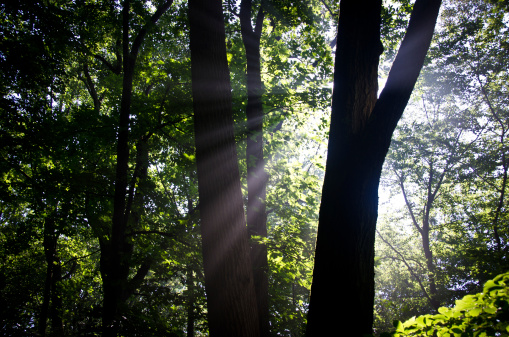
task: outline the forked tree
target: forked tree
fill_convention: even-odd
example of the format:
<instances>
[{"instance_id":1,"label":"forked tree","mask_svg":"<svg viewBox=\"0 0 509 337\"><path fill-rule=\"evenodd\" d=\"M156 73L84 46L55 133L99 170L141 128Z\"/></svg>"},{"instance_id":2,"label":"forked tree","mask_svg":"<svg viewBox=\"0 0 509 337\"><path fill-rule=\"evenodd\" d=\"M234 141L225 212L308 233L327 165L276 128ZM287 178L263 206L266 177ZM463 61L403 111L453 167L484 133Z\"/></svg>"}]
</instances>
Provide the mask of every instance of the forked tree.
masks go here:
<instances>
[{"instance_id":1,"label":"forked tree","mask_svg":"<svg viewBox=\"0 0 509 337\"><path fill-rule=\"evenodd\" d=\"M374 293L374 249L378 204L378 188L383 165L391 140L393 132L405 108L421 69L431 41L441 2L440 0L416 0L407 30L388 77L385 87L377 99L379 58L383 50L380 35L382 0L341 0L335 66L333 100L327 159L320 212L315 261L306 336L359 336L372 334Z\"/></svg>"},{"instance_id":2,"label":"forked tree","mask_svg":"<svg viewBox=\"0 0 509 337\"><path fill-rule=\"evenodd\" d=\"M210 336L259 336L259 324L249 245L242 196L234 131L230 77L226 54L225 31L221 0L189 0L190 41L193 103L198 185L204 271Z\"/></svg>"}]
</instances>

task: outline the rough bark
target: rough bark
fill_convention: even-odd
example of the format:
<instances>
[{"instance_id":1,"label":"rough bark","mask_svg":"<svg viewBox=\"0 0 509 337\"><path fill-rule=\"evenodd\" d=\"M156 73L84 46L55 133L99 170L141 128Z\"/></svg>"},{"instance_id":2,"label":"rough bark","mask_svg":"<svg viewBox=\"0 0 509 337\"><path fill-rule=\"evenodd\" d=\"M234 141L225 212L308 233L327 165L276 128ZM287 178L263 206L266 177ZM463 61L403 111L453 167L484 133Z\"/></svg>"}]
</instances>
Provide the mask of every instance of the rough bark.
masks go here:
<instances>
[{"instance_id":1,"label":"rough bark","mask_svg":"<svg viewBox=\"0 0 509 337\"><path fill-rule=\"evenodd\" d=\"M244 213L233 125L231 88L226 54L225 33L221 0L189 0L190 41L196 155L204 271L210 336L259 336L256 300L250 259L248 238Z\"/></svg>"},{"instance_id":2,"label":"rough bark","mask_svg":"<svg viewBox=\"0 0 509 337\"><path fill-rule=\"evenodd\" d=\"M390 73L385 87L377 101L377 76L378 60L381 53L380 30L381 1L341 0L335 67L334 87L328 152L320 212L315 262L306 336L360 336L372 333L374 292L374 248L378 202L378 188L383 163L390 144L391 137L411 94L429 47L441 0L416 0L407 32ZM338 320L346 323L339 325Z\"/></svg>"},{"instance_id":3,"label":"rough bark","mask_svg":"<svg viewBox=\"0 0 509 337\"><path fill-rule=\"evenodd\" d=\"M241 32L246 54L247 98L247 106L246 110L247 120L247 142L246 147L248 196L247 211L247 223L251 249L251 258L260 326L260 336L270 336L269 323L267 246L259 240L267 237L266 194L267 175L265 171L265 166L263 154L263 124L262 87L260 57L260 42L264 16L263 6L260 6L256 19L256 26L252 28L252 0L243 0L241 3L240 14Z\"/></svg>"}]
</instances>

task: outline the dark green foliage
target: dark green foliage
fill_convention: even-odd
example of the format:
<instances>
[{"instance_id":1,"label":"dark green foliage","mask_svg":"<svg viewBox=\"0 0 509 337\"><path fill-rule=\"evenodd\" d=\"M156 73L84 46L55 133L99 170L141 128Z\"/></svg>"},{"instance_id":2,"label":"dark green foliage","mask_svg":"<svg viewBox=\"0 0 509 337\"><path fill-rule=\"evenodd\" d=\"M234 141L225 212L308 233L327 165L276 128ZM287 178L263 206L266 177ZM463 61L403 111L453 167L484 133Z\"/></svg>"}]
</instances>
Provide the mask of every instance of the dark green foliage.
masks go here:
<instances>
[{"instance_id":1,"label":"dark green foliage","mask_svg":"<svg viewBox=\"0 0 509 337\"><path fill-rule=\"evenodd\" d=\"M0 93L0 252L1 330L6 336L57 335L59 320L65 336L100 335L103 299L103 280L100 272L101 240L111 235L119 107L122 94L122 4L112 1L53 1L27 2L9 1L0 5ZM119 325L119 334L127 336L185 336L192 324L195 336L208 334L199 229L200 225L195 163L188 37L187 3L176 1L156 25L150 26L138 53L133 79L129 137L128 184L134 191L129 229L124 238L133 251L129 255L129 289L132 293L123 305L123 318ZM282 125L292 114L301 126L312 110L327 106L330 90L325 88L331 68L330 50L317 25L288 28L284 24L301 25L300 14L312 12L308 4L302 3L298 11L275 3L273 19L278 23L263 34L264 75L269 94L264 99L268 137L266 145L271 171L287 170L290 175L302 174L304 169L287 168L302 158L311 158L324 137L320 135L313 140L303 131L298 144L290 135L299 127ZM274 286L273 308L286 308L272 318L277 329L299 331L305 316L314 224L307 221L316 215L318 181L312 176L307 176L305 184L288 178L279 183L274 175L272 199L270 246L274 253L271 272ZM229 28L229 59L234 90L238 147L245 147L244 100L244 51L235 27L238 23L234 17ZM146 1L131 1L130 24L130 44L162 1L152 1L153 9ZM61 272L48 280L47 256ZM309 141L305 156L296 148L303 140ZM143 160L147 165L146 177L137 167ZM290 145L292 150L283 155L280 148ZM297 58L290 65L286 62L289 55ZM288 201L280 206L275 196ZM52 242L51 249L45 249L44 243ZM321 76L312 75L318 68ZM287 28L294 31L284 36Z\"/></svg>"},{"instance_id":2,"label":"dark green foliage","mask_svg":"<svg viewBox=\"0 0 509 337\"><path fill-rule=\"evenodd\" d=\"M116 171L118 120L123 84L122 1L9 1L0 3L0 332L6 336L56 335L75 336L101 336L104 279L100 271L101 251L111 235ZM387 164L406 176L405 183L412 185L409 197L420 218L424 193L417 188L429 175L427 161L435 160L440 173L448 156L455 157L433 206L430 239L436 265L437 297L443 305L451 305L466 294L481 291L483 283L508 269L507 179L508 58L507 1L476 1L446 3L444 20L416 94L444 115L432 123L410 120L398 129ZM127 255L129 297L123 302L119 336L204 336L209 333L201 251L200 220L194 140L187 1L175 1L156 24L145 25L163 1L131 0L128 43L131 47L140 29L148 28L134 68L132 98L130 106L126 201L131 190L132 205L124 240L132 250ZM320 194L329 121L338 1L253 1L254 14L263 2L266 10L261 39L261 56L263 91L263 152L269 177L266 200L268 235L264 241L268 247L270 323L274 336L303 336L306 324ZM393 207L387 221L379 220L380 235L403 255L415 273L411 274L399 255L386 246L377 249L380 254L376 271L380 287L375 301L378 332L392 321L433 312L418 281L427 289L425 261L417 233L402 229L407 211ZM246 54L241 40L238 2L224 1L227 55L232 87L235 134L244 198L247 207L246 108ZM491 295L473 295L467 298L473 306L483 302L488 311L469 316L454 309L440 309L441 314L426 319L466 330L488 322L504 336L506 327L494 323L496 319L506 322L506 302L501 302L502 292L491 289ZM404 34L412 6L407 0L384 4L382 11L383 60L391 60ZM455 138L460 131L472 138L462 139L455 150ZM507 275L495 280L506 289ZM490 303L496 303L497 311L490 313ZM433 329L422 321L420 328ZM494 335L487 325L485 333Z\"/></svg>"}]
</instances>

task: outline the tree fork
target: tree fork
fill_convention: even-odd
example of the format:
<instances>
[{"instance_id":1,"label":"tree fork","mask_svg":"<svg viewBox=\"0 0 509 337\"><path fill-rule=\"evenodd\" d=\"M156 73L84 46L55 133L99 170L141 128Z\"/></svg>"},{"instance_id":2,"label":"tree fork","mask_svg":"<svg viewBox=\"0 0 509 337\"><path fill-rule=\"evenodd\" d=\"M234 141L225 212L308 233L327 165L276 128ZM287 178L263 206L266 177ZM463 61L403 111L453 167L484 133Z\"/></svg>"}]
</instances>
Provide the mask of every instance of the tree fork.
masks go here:
<instances>
[{"instance_id":1,"label":"tree fork","mask_svg":"<svg viewBox=\"0 0 509 337\"><path fill-rule=\"evenodd\" d=\"M330 132L326 168L319 219L317 243L306 334L310 337L324 335L362 336L372 334L374 291L374 247L378 206L378 189L383 163L388 150L393 132L407 104L428 50L441 2L440 0L416 0L407 31L394 62L385 87L377 101L377 72L379 56L382 51L380 32L381 0L341 0L341 15L339 19ZM347 323L338 326L338 319Z\"/></svg>"},{"instance_id":2,"label":"tree fork","mask_svg":"<svg viewBox=\"0 0 509 337\"><path fill-rule=\"evenodd\" d=\"M263 153L263 123L264 115L262 103L262 92L260 42L263 25L264 15L263 2L258 10L254 29L251 24L252 10L252 0L242 0L240 10L240 18L242 38L245 49L246 57L247 93L247 106L246 110L247 120L247 141L246 148L248 199L247 210L247 223L251 249L251 259L260 326L260 336L269 336L270 332L269 319L268 288L268 270L267 247L260 239L267 237L266 193L266 185L268 178L265 168Z\"/></svg>"}]
</instances>

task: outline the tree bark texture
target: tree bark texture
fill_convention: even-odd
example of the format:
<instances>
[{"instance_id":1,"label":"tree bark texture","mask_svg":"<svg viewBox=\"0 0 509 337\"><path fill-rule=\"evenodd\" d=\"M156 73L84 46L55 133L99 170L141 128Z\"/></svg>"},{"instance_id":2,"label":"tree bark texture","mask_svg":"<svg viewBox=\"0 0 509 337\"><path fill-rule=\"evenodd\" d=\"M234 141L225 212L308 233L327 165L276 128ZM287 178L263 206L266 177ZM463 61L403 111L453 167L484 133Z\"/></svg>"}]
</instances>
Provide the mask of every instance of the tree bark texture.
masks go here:
<instances>
[{"instance_id":1,"label":"tree bark texture","mask_svg":"<svg viewBox=\"0 0 509 337\"><path fill-rule=\"evenodd\" d=\"M259 336L257 308L250 258L248 238L243 206L234 133L231 90L228 65L226 56L225 33L221 0L189 0L191 65L196 153L203 256L210 337Z\"/></svg>"},{"instance_id":2,"label":"tree bark texture","mask_svg":"<svg viewBox=\"0 0 509 337\"><path fill-rule=\"evenodd\" d=\"M247 140L246 149L247 171L248 200L247 209L247 219L248 233L250 237L251 258L260 326L260 336L265 337L270 335L268 292L268 269L267 246L258 239L267 237L266 192L266 185L268 177L265 171L265 166L263 154L263 124L262 87L260 57L260 42L264 16L263 6L259 8L254 29L252 25L252 0L243 0L241 3L240 14L241 32L246 54L247 98L247 106L246 110L247 120Z\"/></svg>"},{"instance_id":3,"label":"tree bark texture","mask_svg":"<svg viewBox=\"0 0 509 337\"><path fill-rule=\"evenodd\" d=\"M383 163L390 144L391 136L405 108L418 76L431 40L441 0L416 0L407 32L390 73L385 87L377 101L377 73L379 56L382 51L380 32L381 0L342 0L340 8L331 121L326 169L321 203L313 279L306 336L359 336L372 334L374 291L374 247L378 206L378 189Z\"/></svg>"}]
</instances>

